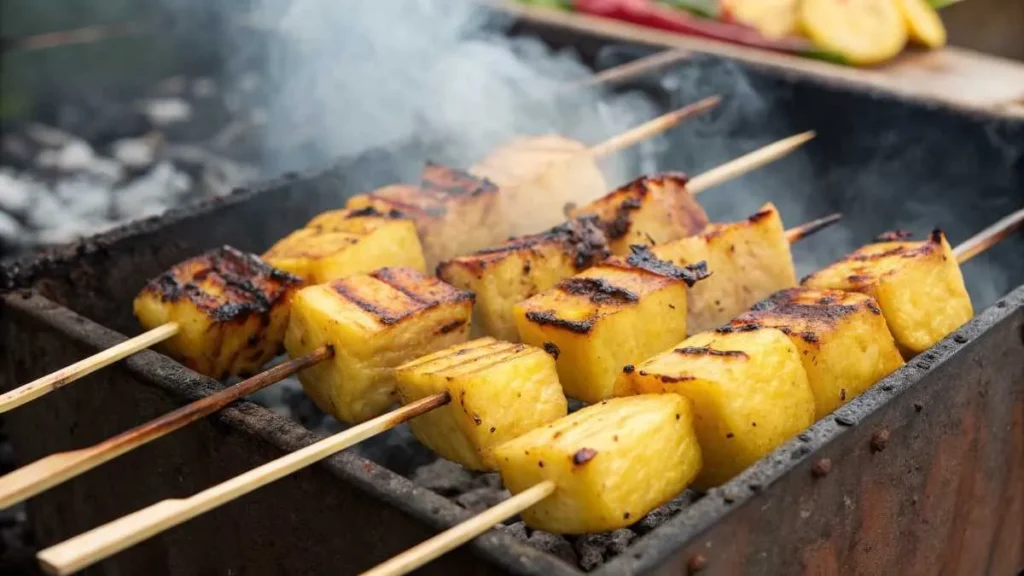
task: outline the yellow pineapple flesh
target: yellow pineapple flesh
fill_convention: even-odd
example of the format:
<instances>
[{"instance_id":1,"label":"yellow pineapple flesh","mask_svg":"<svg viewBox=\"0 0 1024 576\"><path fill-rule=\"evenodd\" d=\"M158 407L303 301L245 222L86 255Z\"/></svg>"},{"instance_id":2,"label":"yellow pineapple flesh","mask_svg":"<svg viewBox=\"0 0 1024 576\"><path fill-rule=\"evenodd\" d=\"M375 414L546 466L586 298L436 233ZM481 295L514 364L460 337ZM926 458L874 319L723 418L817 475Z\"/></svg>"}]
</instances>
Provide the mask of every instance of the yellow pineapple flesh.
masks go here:
<instances>
[{"instance_id":1,"label":"yellow pineapple flesh","mask_svg":"<svg viewBox=\"0 0 1024 576\"><path fill-rule=\"evenodd\" d=\"M636 245L634 254L628 258L615 257L559 283L553 288L514 306L516 325L523 343L554 350L560 379L567 395L591 403L611 397L616 377L624 365L639 362L686 337L686 289L707 275L701 268L682 268L654 259L647 249Z\"/></svg>"},{"instance_id":2,"label":"yellow pineapple flesh","mask_svg":"<svg viewBox=\"0 0 1024 576\"><path fill-rule=\"evenodd\" d=\"M736 222L711 224L702 232L693 236L655 246L651 250L656 256L680 266L705 261L712 276L691 288L688 303L688 329L693 333L714 329L773 293L796 285L795 268L780 214L773 204L768 203L750 218Z\"/></svg>"},{"instance_id":3,"label":"yellow pineapple flesh","mask_svg":"<svg viewBox=\"0 0 1024 576\"><path fill-rule=\"evenodd\" d=\"M383 268L370 274L361 274L306 288L298 292L293 299L291 317L283 343L290 356L299 357L323 346L332 346L334 353L333 358L299 372L299 378L306 392L320 409L345 422L357 423L382 414L398 399L394 368L413 359L464 341L468 336L473 296L410 268Z\"/></svg>"},{"instance_id":4,"label":"yellow pineapple flesh","mask_svg":"<svg viewBox=\"0 0 1024 576\"><path fill-rule=\"evenodd\" d=\"M476 293L474 323L478 334L492 336L503 341L518 342L519 338L513 318L513 306L518 302L552 287L558 282L606 258L609 254L603 233L591 217L570 221L545 233L513 239L495 247L452 259L438 266L438 276L452 285Z\"/></svg>"},{"instance_id":5,"label":"yellow pineapple flesh","mask_svg":"<svg viewBox=\"0 0 1024 576\"><path fill-rule=\"evenodd\" d=\"M347 204L348 208L356 209L372 207L382 211L395 210L409 216L415 221L428 270L433 270L438 263L456 256L491 246L506 239L508 235L506 218L501 209L498 187L488 180L479 178L465 172L438 164L428 163L424 169L419 186L403 185L386 186L371 193L352 197Z\"/></svg>"},{"instance_id":6,"label":"yellow pineapple flesh","mask_svg":"<svg viewBox=\"0 0 1024 576\"><path fill-rule=\"evenodd\" d=\"M254 255L225 246L179 263L163 274L148 282L134 301L134 312L142 327L149 330L174 321L181 327L179 333L157 347L197 372L219 380L232 375L249 375L280 352L289 316L289 304L294 293L301 285L300 279L267 264Z\"/></svg>"},{"instance_id":7,"label":"yellow pineapple flesh","mask_svg":"<svg viewBox=\"0 0 1024 576\"><path fill-rule=\"evenodd\" d=\"M717 331L721 332L758 330L764 328L775 328L785 333L797 348L815 397L816 418L820 419L905 364L874 298L860 293L802 288L793 288L778 292Z\"/></svg>"},{"instance_id":8,"label":"yellow pineapple flesh","mask_svg":"<svg viewBox=\"0 0 1024 576\"><path fill-rule=\"evenodd\" d=\"M567 402L560 386L553 358L544 350L523 344L507 343L487 337L453 346L405 364L396 369L399 395L403 404L439 393L449 392L451 403L409 421L410 429L421 442L440 456L474 470L497 470L492 451L495 446L567 415Z\"/></svg>"},{"instance_id":9,"label":"yellow pineapple flesh","mask_svg":"<svg viewBox=\"0 0 1024 576\"><path fill-rule=\"evenodd\" d=\"M801 284L810 288L845 290L867 294L876 300L901 351L907 359L930 348L973 317L973 308L957 261L943 233L937 229L925 241L907 241L902 234L883 235L882 241L864 246L835 263L804 278Z\"/></svg>"},{"instance_id":10,"label":"yellow pineapple flesh","mask_svg":"<svg viewBox=\"0 0 1024 576\"><path fill-rule=\"evenodd\" d=\"M579 534L610 531L630 525L683 491L696 476L702 465L701 450L695 435L693 414L689 400L674 394L654 394L613 399L589 406L543 427L538 428L496 448L495 453L505 485L514 495L547 480L557 485L554 493L520 514L531 528L561 534Z\"/></svg>"},{"instance_id":11,"label":"yellow pineapple flesh","mask_svg":"<svg viewBox=\"0 0 1024 576\"><path fill-rule=\"evenodd\" d=\"M686 188L687 177L679 173L666 173L653 176L642 177L584 206L575 209L569 214L573 217L596 215L603 226L613 254L629 256L631 245L651 246L690 236L699 232L709 223L706 213Z\"/></svg>"},{"instance_id":12,"label":"yellow pineapple flesh","mask_svg":"<svg viewBox=\"0 0 1024 576\"><path fill-rule=\"evenodd\" d=\"M413 221L398 211L382 211L370 208L337 210L323 213L312 220L303 228L280 240L263 255L264 260L279 268L302 278L309 283L318 284L356 274L369 272L384 266L407 267L422 271L426 271L423 253Z\"/></svg>"},{"instance_id":13,"label":"yellow pineapple flesh","mask_svg":"<svg viewBox=\"0 0 1024 576\"><path fill-rule=\"evenodd\" d=\"M777 329L765 328L757 331L726 333L705 332L692 336L674 348L636 365L624 368L616 387L616 395L675 392L693 401L697 437L703 452L704 466L694 485L704 489L723 484L815 421L815 399L796 347L787 336Z\"/></svg>"}]
</instances>

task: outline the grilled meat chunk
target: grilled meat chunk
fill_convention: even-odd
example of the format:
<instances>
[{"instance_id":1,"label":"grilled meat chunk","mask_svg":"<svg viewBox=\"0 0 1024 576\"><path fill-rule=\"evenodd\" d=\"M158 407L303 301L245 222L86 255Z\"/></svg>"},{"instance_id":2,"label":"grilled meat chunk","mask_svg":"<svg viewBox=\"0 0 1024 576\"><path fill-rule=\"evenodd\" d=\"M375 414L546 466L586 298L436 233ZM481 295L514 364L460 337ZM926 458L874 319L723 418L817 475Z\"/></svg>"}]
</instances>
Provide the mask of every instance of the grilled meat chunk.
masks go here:
<instances>
[{"instance_id":1,"label":"grilled meat chunk","mask_svg":"<svg viewBox=\"0 0 1024 576\"><path fill-rule=\"evenodd\" d=\"M774 204L768 203L750 218L736 222L710 224L703 232L687 238L655 246L651 251L659 258L682 266L705 260L712 276L691 288L688 304L688 328L693 334L720 326L759 301L777 291L796 286L795 270L789 245L780 215Z\"/></svg>"},{"instance_id":2,"label":"grilled meat chunk","mask_svg":"<svg viewBox=\"0 0 1024 576\"><path fill-rule=\"evenodd\" d=\"M802 284L810 288L843 290L863 293L875 298L901 351L908 358L928 349L973 317L973 308L955 257L943 233L936 229L926 241L884 241L864 246L841 260L803 279Z\"/></svg>"},{"instance_id":3,"label":"grilled meat chunk","mask_svg":"<svg viewBox=\"0 0 1024 576\"><path fill-rule=\"evenodd\" d=\"M655 394L613 399L589 406L543 427L535 429L495 449L504 484L513 493L518 493L546 480L554 482L557 487L552 495L521 513L525 522L534 529L563 534L578 534L609 531L633 524L649 512L682 492L696 476L701 467L701 450L694 432L693 412L689 400L674 394Z\"/></svg>"},{"instance_id":4,"label":"grilled meat chunk","mask_svg":"<svg viewBox=\"0 0 1024 576\"><path fill-rule=\"evenodd\" d=\"M481 333L506 341L519 342L519 337L514 323L512 307L516 303L553 286L558 282L606 258L609 254L603 233L593 219L585 218L570 221L545 233L513 239L495 247L452 259L439 265L437 271L439 277L457 287L474 292L476 296L474 322Z\"/></svg>"},{"instance_id":5,"label":"grilled meat chunk","mask_svg":"<svg viewBox=\"0 0 1024 576\"><path fill-rule=\"evenodd\" d=\"M567 395L591 403L612 397L614 382L624 366L639 362L685 338L687 332L686 319L687 287L706 275L701 268L685 269L654 259L645 248L637 246L635 254L629 258L616 257L561 282L551 289L521 302L514 307L516 325L523 342L539 347L552 346L559 351L556 362L560 378Z\"/></svg>"},{"instance_id":6,"label":"grilled meat chunk","mask_svg":"<svg viewBox=\"0 0 1024 576\"><path fill-rule=\"evenodd\" d=\"M347 204L348 208L356 209L373 207L384 212L394 210L410 216L415 221L427 266L431 270L441 261L493 245L508 237L506 218L501 209L498 187L486 179L481 179L462 171L429 162L423 171L420 186L402 185L386 186L371 193L352 197Z\"/></svg>"},{"instance_id":7,"label":"grilled meat chunk","mask_svg":"<svg viewBox=\"0 0 1024 576\"><path fill-rule=\"evenodd\" d=\"M382 268L370 274L361 274L305 288L295 295L284 343L289 355L298 357L325 345L333 346L334 357L299 373L299 378L306 392L320 409L345 422L357 423L382 414L398 399L393 368L413 359L464 341L468 336L473 294L459 290L411 268Z\"/></svg>"},{"instance_id":8,"label":"grilled meat chunk","mask_svg":"<svg viewBox=\"0 0 1024 576\"><path fill-rule=\"evenodd\" d=\"M780 330L766 328L758 331L725 333L707 332L694 335L675 347L622 373L616 387L616 395L664 392L675 392L690 399L694 406L696 433L702 449L704 465L695 485L703 489L722 484L813 423L815 415L815 400L796 347Z\"/></svg>"},{"instance_id":9,"label":"grilled meat chunk","mask_svg":"<svg viewBox=\"0 0 1024 576\"><path fill-rule=\"evenodd\" d=\"M785 333L797 348L815 398L816 418L820 419L903 365L903 360L877 303L873 298L860 293L802 288L792 288L778 292L719 329L720 333L776 328Z\"/></svg>"},{"instance_id":10,"label":"grilled meat chunk","mask_svg":"<svg viewBox=\"0 0 1024 576\"><path fill-rule=\"evenodd\" d=\"M486 337L453 346L405 364L396 369L399 393L403 404L446 391L452 396L450 404L409 421L410 429L421 442L439 455L474 470L497 470L492 448L540 426L547 424L567 414L567 402L560 386L553 358L543 350L522 344L506 343Z\"/></svg>"},{"instance_id":11,"label":"grilled meat chunk","mask_svg":"<svg viewBox=\"0 0 1024 576\"><path fill-rule=\"evenodd\" d=\"M157 346L190 368L215 379L252 373L280 352L289 313L289 305L293 294L301 284L300 279L267 264L255 256L225 246L179 263L163 274L148 282L134 301L134 312L141 325L148 330L170 322L177 322L181 328L177 335Z\"/></svg>"},{"instance_id":12,"label":"grilled meat chunk","mask_svg":"<svg viewBox=\"0 0 1024 576\"><path fill-rule=\"evenodd\" d=\"M263 258L274 266L292 273L312 284L318 284L356 274L369 272L384 266L409 267L421 271L426 271L422 250L413 221L397 211L379 211L373 208L328 211L319 215L302 228L279 241L264 254Z\"/></svg>"},{"instance_id":13,"label":"grilled meat chunk","mask_svg":"<svg viewBox=\"0 0 1024 576\"><path fill-rule=\"evenodd\" d=\"M554 226L563 220L564 208L567 204L585 203L606 193L608 186L598 165L582 143L553 134L547 135L519 137L495 149L483 160L471 168L471 172L495 182L501 187L502 209L510 226L510 233L515 236L535 234Z\"/></svg>"},{"instance_id":14,"label":"grilled meat chunk","mask_svg":"<svg viewBox=\"0 0 1024 576\"><path fill-rule=\"evenodd\" d=\"M709 221L705 212L686 188L687 177L680 173L665 173L639 178L589 204L573 210L570 216L596 215L603 227L613 253L617 255L629 255L631 245L656 245L697 234L707 226Z\"/></svg>"}]
</instances>

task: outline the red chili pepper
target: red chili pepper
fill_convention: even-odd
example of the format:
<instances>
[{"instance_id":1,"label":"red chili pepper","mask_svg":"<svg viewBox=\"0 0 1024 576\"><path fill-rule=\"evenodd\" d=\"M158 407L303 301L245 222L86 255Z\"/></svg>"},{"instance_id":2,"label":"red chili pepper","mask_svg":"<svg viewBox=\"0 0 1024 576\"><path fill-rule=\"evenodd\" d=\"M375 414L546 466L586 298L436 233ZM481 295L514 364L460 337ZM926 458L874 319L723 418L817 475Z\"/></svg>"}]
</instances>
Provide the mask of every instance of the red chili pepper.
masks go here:
<instances>
[{"instance_id":1,"label":"red chili pepper","mask_svg":"<svg viewBox=\"0 0 1024 576\"><path fill-rule=\"evenodd\" d=\"M746 26L692 16L683 11L649 0L574 0L573 6L576 11L591 15L621 20L648 27L777 51L790 52L805 52L813 48L809 43L800 39L788 39L774 40L766 38L756 30Z\"/></svg>"}]
</instances>

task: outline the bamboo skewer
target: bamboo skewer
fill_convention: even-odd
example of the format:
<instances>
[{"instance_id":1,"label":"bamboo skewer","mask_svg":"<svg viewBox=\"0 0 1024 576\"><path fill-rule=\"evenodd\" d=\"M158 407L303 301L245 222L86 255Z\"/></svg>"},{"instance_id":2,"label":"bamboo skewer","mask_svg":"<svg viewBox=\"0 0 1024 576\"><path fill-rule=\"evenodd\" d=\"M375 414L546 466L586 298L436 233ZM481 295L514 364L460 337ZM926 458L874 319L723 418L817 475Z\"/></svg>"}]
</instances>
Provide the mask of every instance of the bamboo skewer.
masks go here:
<instances>
[{"instance_id":1,"label":"bamboo skewer","mask_svg":"<svg viewBox=\"0 0 1024 576\"><path fill-rule=\"evenodd\" d=\"M302 357L284 362L264 372L218 392L184 406L148 422L92 446L77 450L50 455L0 477L0 510L11 506L81 474L132 450L181 428L228 405L237 400L333 356L333 349L322 347Z\"/></svg>"},{"instance_id":2,"label":"bamboo skewer","mask_svg":"<svg viewBox=\"0 0 1024 576\"><path fill-rule=\"evenodd\" d=\"M793 228L786 230L784 235L791 245L818 232L838 222L842 217L841 213L834 213L827 216L814 220Z\"/></svg>"},{"instance_id":3,"label":"bamboo skewer","mask_svg":"<svg viewBox=\"0 0 1024 576\"><path fill-rule=\"evenodd\" d=\"M451 399L446 392L423 398L386 414L319 441L184 499L167 499L123 517L40 552L38 557L45 570L51 574L68 574L84 568L121 550L279 479L421 414L449 403Z\"/></svg>"},{"instance_id":4,"label":"bamboo skewer","mask_svg":"<svg viewBox=\"0 0 1024 576\"><path fill-rule=\"evenodd\" d=\"M394 557L361 575L362 576L387 576L405 574L417 568L476 537L489 529L550 496L556 490L556 485L553 481L545 480L484 511L470 519Z\"/></svg>"},{"instance_id":5,"label":"bamboo skewer","mask_svg":"<svg viewBox=\"0 0 1024 576\"><path fill-rule=\"evenodd\" d=\"M587 79L566 85L566 89L584 89L606 84L612 85L632 78L682 60L689 58L691 52L680 49L673 49L660 51L602 71Z\"/></svg>"},{"instance_id":6,"label":"bamboo skewer","mask_svg":"<svg viewBox=\"0 0 1024 576\"><path fill-rule=\"evenodd\" d=\"M612 137L607 140L589 148L586 153L593 157L598 158L629 147L663 132L681 123L691 117L711 109L720 103L722 97L716 96L711 96L674 111L667 113Z\"/></svg>"},{"instance_id":7,"label":"bamboo skewer","mask_svg":"<svg viewBox=\"0 0 1024 576\"><path fill-rule=\"evenodd\" d=\"M808 131L773 143L700 174L689 181L687 188L693 195L697 195L711 188L738 177L785 156L803 144L815 137L815 131Z\"/></svg>"},{"instance_id":8,"label":"bamboo skewer","mask_svg":"<svg viewBox=\"0 0 1024 576\"><path fill-rule=\"evenodd\" d=\"M155 328L68 366L0 395L0 414L27 403L133 354L176 335L180 328L178 324L172 322Z\"/></svg>"},{"instance_id":9,"label":"bamboo skewer","mask_svg":"<svg viewBox=\"0 0 1024 576\"><path fill-rule=\"evenodd\" d=\"M998 221L957 246L953 251L959 264L963 264L1006 238L1024 225L1024 207Z\"/></svg>"}]
</instances>

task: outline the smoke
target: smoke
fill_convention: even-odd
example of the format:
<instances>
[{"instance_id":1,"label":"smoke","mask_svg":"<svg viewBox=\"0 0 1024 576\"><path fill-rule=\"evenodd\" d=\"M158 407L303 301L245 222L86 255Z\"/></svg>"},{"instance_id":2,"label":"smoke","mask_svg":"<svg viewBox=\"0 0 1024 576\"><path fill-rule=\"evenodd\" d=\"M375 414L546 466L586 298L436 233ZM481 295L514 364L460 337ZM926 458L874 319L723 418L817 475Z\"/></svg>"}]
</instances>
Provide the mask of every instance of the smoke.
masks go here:
<instances>
[{"instance_id":1,"label":"smoke","mask_svg":"<svg viewBox=\"0 0 1024 576\"><path fill-rule=\"evenodd\" d=\"M280 171L306 168L372 149L392 149L411 142L431 144L439 150L437 159L467 168L499 144L515 136L556 132L591 145L656 115L654 104L636 94L601 98L594 92L575 91L568 100L556 94L568 84L593 74L572 51L555 52L536 39L512 39L503 34L508 25L493 10L471 0L376 0L372 2L321 0L259 0L254 19L267 31L265 70L267 90L269 168ZM625 180L622 166L610 165L611 182ZM243 51L235 55L238 62L251 60Z\"/></svg>"}]
</instances>

